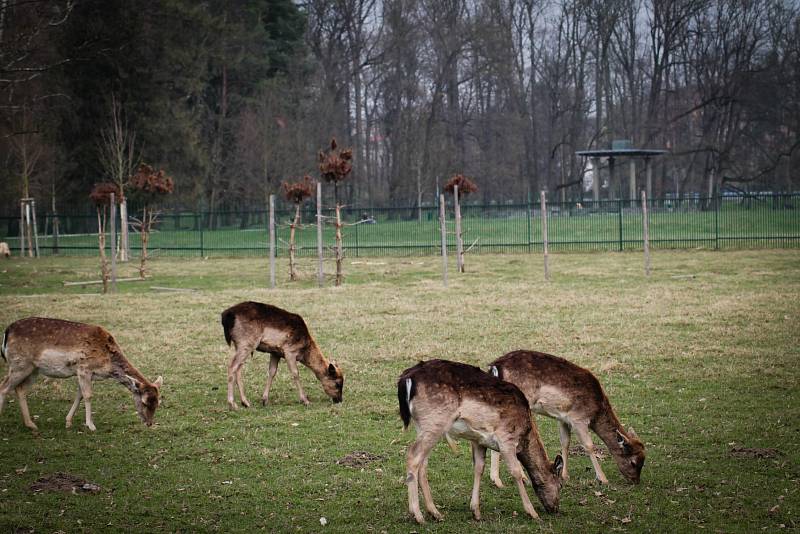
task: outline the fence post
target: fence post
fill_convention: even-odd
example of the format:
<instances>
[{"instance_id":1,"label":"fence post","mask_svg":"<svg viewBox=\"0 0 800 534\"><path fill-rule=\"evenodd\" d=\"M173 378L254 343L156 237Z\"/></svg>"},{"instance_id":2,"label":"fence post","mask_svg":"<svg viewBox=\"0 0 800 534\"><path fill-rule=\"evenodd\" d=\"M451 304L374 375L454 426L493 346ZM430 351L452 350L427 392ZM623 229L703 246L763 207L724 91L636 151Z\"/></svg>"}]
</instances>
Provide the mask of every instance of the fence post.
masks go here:
<instances>
[{"instance_id":1,"label":"fence post","mask_svg":"<svg viewBox=\"0 0 800 534\"><path fill-rule=\"evenodd\" d=\"M442 265L443 271L443 284L446 288L448 285L447 258L447 247L445 203L444 194L440 194L439 199L439 214L440 222L441 244Z\"/></svg>"},{"instance_id":2,"label":"fence post","mask_svg":"<svg viewBox=\"0 0 800 534\"><path fill-rule=\"evenodd\" d=\"M544 267L545 280L549 280L548 255L548 244L547 221L546 199L546 195L545 191L540 191L540 201L542 216L542 229L543 245Z\"/></svg>"},{"instance_id":3,"label":"fence post","mask_svg":"<svg viewBox=\"0 0 800 534\"><path fill-rule=\"evenodd\" d=\"M322 199L321 184L318 180L317 185L317 232L317 241L318 263L318 283L319 287L323 287L324 283L323 260L323 244L322 221L322 214L321 207Z\"/></svg>"},{"instance_id":4,"label":"fence post","mask_svg":"<svg viewBox=\"0 0 800 534\"><path fill-rule=\"evenodd\" d=\"M623 249L623 199L620 197L618 200L618 214L619 236L619 250L622 251Z\"/></svg>"},{"instance_id":5,"label":"fence post","mask_svg":"<svg viewBox=\"0 0 800 534\"><path fill-rule=\"evenodd\" d=\"M204 257L204 226L203 215L201 211L200 216L200 223L199 227L200 233L200 254L201 258Z\"/></svg>"},{"instance_id":6,"label":"fence post","mask_svg":"<svg viewBox=\"0 0 800 534\"><path fill-rule=\"evenodd\" d=\"M715 199L715 242L715 250L719 250L719 216L721 200L721 194L718 193Z\"/></svg>"},{"instance_id":7,"label":"fence post","mask_svg":"<svg viewBox=\"0 0 800 534\"><path fill-rule=\"evenodd\" d=\"M647 207L647 196L645 191L641 191L643 227L643 246L644 250L645 272L646 276L649 276L650 272L650 261L649 238L649 225Z\"/></svg>"},{"instance_id":8,"label":"fence post","mask_svg":"<svg viewBox=\"0 0 800 534\"><path fill-rule=\"evenodd\" d=\"M532 223L531 219L532 215L532 209L530 195L530 189L527 196L527 245L528 253L530 253L532 249L532 245L531 241L532 235L531 236L532 230Z\"/></svg>"},{"instance_id":9,"label":"fence post","mask_svg":"<svg viewBox=\"0 0 800 534\"><path fill-rule=\"evenodd\" d=\"M117 280L116 271L116 242L117 238L116 225L116 218L117 212L115 194L110 192L110 226L111 248L111 292L116 294L116 284Z\"/></svg>"}]
</instances>

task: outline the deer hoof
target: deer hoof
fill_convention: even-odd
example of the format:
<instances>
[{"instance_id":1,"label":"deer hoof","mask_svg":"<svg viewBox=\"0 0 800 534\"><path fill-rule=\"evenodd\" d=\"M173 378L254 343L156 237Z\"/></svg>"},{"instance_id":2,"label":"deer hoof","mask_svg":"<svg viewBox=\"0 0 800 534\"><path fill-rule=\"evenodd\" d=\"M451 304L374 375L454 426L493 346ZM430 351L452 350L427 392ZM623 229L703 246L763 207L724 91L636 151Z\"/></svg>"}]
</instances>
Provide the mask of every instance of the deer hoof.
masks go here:
<instances>
[{"instance_id":1,"label":"deer hoof","mask_svg":"<svg viewBox=\"0 0 800 534\"><path fill-rule=\"evenodd\" d=\"M308 406L312 403L307 399L303 399L302 402L305 406Z\"/></svg>"},{"instance_id":2,"label":"deer hoof","mask_svg":"<svg viewBox=\"0 0 800 534\"><path fill-rule=\"evenodd\" d=\"M499 479L492 479L492 481L497 488L504 488L505 486L501 480Z\"/></svg>"},{"instance_id":3,"label":"deer hoof","mask_svg":"<svg viewBox=\"0 0 800 534\"><path fill-rule=\"evenodd\" d=\"M245 408L250 408L251 404L246 400L242 400L241 403L241 405Z\"/></svg>"},{"instance_id":4,"label":"deer hoof","mask_svg":"<svg viewBox=\"0 0 800 534\"><path fill-rule=\"evenodd\" d=\"M262 398L261 401L262 406L265 407L268 405L268 399L266 398Z\"/></svg>"},{"instance_id":5,"label":"deer hoof","mask_svg":"<svg viewBox=\"0 0 800 534\"><path fill-rule=\"evenodd\" d=\"M95 425L90 423L85 425L89 430L93 432L97 430L96 429Z\"/></svg>"}]
</instances>

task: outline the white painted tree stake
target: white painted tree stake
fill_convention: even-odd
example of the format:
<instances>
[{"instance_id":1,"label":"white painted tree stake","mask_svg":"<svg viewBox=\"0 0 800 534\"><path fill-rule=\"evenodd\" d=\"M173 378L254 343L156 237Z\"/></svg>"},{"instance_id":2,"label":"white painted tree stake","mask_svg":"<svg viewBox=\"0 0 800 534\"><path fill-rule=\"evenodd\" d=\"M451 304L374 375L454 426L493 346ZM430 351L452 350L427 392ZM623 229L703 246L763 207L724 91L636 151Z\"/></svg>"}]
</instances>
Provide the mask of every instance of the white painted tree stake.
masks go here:
<instances>
[{"instance_id":1,"label":"white painted tree stake","mask_svg":"<svg viewBox=\"0 0 800 534\"><path fill-rule=\"evenodd\" d=\"M117 289L116 285L117 281L116 262L116 242L117 238L116 225L116 201L114 193L110 193L110 231L112 247L111 254L111 292L115 294Z\"/></svg>"},{"instance_id":2,"label":"white painted tree stake","mask_svg":"<svg viewBox=\"0 0 800 534\"><path fill-rule=\"evenodd\" d=\"M440 194L439 203L440 201L439 211L441 235L441 251L442 259L443 279L443 283L446 288L448 285L447 250L446 221L445 198L444 194Z\"/></svg>"},{"instance_id":3,"label":"white painted tree stake","mask_svg":"<svg viewBox=\"0 0 800 534\"><path fill-rule=\"evenodd\" d=\"M269 198L269 256L270 270L270 288L276 288L276 272L275 257L276 253L275 226L275 195L270 193Z\"/></svg>"},{"instance_id":4,"label":"white painted tree stake","mask_svg":"<svg viewBox=\"0 0 800 534\"><path fill-rule=\"evenodd\" d=\"M647 196L645 191L642 191L641 195L642 199L642 208L644 253L645 271L646 276L649 276L650 272L650 260L649 237L649 225L647 207Z\"/></svg>"},{"instance_id":5,"label":"white painted tree stake","mask_svg":"<svg viewBox=\"0 0 800 534\"><path fill-rule=\"evenodd\" d=\"M540 200L542 220L543 251L544 261L544 270L545 280L549 280L548 255L548 243L547 222L547 218L546 195L545 191L540 191Z\"/></svg>"},{"instance_id":6,"label":"white painted tree stake","mask_svg":"<svg viewBox=\"0 0 800 534\"><path fill-rule=\"evenodd\" d=\"M321 209L322 201L321 183L317 181L317 234L318 268L318 283L319 287L323 287L324 283L323 260L323 243L322 220L322 213Z\"/></svg>"},{"instance_id":7,"label":"white painted tree stake","mask_svg":"<svg viewBox=\"0 0 800 534\"><path fill-rule=\"evenodd\" d=\"M461 216L458 185L454 185L454 204L455 214L456 236L457 270L461 273L465 272L464 265L464 255L461 225Z\"/></svg>"}]
</instances>

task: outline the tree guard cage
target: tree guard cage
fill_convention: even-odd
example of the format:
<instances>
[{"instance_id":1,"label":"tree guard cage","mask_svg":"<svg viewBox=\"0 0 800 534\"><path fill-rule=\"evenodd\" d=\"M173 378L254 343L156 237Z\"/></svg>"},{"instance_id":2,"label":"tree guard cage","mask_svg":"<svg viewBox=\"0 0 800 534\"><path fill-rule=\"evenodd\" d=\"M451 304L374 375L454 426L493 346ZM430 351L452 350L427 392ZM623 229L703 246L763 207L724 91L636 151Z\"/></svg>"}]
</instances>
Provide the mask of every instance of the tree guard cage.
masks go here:
<instances>
[{"instance_id":1,"label":"tree guard cage","mask_svg":"<svg viewBox=\"0 0 800 534\"><path fill-rule=\"evenodd\" d=\"M614 183L616 159L621 158L629 158L629 177L628 198L632 203L636 203L636 158L643 159L645 164L646 180L645 188L648 198L652 198L652 167L650 159L668 153L668 150L658 149L634 148L630 140L614 140L610 149L603 149L576 151L576 155L591 158L593 170L592 199L595 203L600 200L600 158L608 158L609 172L609 199L611 199L611 193ZM625 198L623 194L623 180L620 176L619 187L619 199Z\"/></svg>"}]
</instances>

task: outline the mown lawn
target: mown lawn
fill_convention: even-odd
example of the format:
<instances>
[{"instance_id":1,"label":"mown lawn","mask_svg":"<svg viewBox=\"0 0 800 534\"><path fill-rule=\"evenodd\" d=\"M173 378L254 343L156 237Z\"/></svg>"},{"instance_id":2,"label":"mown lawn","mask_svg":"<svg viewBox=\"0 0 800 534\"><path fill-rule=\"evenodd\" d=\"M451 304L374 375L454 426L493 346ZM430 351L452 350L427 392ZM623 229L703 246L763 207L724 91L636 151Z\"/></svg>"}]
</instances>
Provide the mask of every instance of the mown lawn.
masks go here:
<instances>
[{"instance_id":1,"label":"mown lawn","mask_svg":"<svg viewBox=\"0 0 800 534\"><path fill-rule=\"evenodd\" d=\"M668 531L751 532L800 527L800 377L800 252L780 251L657 252L650 278L643 276L641 253L553 255L550 282L544 282L539 255L484 255L467 257L467 274L457 275L451 263L449 288L441 286L439 258L348 258L345 286L317 288L313 259L302 259L300 283L287 282L285 259L279 263L278 289L267 290L268 272L265 259L156 259L149 281L120 283L120 293L102 296L97 286L63 288L62 281L97 279L97 260L89 258L0 259L0 326L34 314L102 324L114 334L129 358L147 377L164 376L163 403L150 430L137 420L129 393L117 384L99 382L94 390L95 433L63 426L76 381L39 379L28 400L41 432L34 435L23 426L16 401L10 398L0 418L0 530L12 532L146 531L403 532L547 532ZM546 515L532 496L542 521L527 520L514 487L495 489L485 475L482 490L483 522L474 522L470 516L471 461L466 442L456 456L442 443L431 456L430 475L434 497L446 520L417 527L407 516L403 454L415 435L401 432L395 382L400 372L420 359L442 357L480 365L516 348L532 348L564 356L596 372L624 423L633 426L648 448L640 486L627 485L609 458L602 462L612 484L604 488L595 484L588 457L573 456L558 515ZM313 405L301 406L282 363L268 406L229 412L225 402L225 368L229 351L222 336L218 313L245 298L269 302L303 314L323 350L341 364L346 374L344 404L332 405L306 369L300 375ZM98 493L33 492L31 487L39 478L60 472L77 475L101 487ZM245 379L251 400L260 398L268 359L258 354L248 364ZM557 425L540 417L539 426L551 458L559 449ZM369 452L376 461L356 468L336 462L357 451ZM184 292L157 291L152 286L192 289ZM132 276L136 265L125 265L120 275Z\"/></svg>"}]
</instances>

